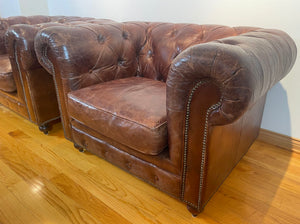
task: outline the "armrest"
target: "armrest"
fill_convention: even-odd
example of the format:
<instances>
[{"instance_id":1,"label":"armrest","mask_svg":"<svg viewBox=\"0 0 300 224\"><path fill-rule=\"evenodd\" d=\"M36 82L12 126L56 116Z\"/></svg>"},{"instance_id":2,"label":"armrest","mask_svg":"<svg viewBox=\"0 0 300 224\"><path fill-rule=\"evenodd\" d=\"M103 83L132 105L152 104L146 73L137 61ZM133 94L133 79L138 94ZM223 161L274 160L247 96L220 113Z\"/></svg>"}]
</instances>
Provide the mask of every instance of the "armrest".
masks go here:
<instances>
[{"instance_id":1,"label":"armrest","mask_svg":"<svg viewBox=\"0 0 300 224\"><path fill-rule=\"evenodd\" d=\"M85 73L89 71L89 70L97 60L97 52L95 52L95 46L97 46L97 38L92 31L78 27L62 26L64 27L53 27L46 29L42 30L36 35L35 42L35 50L39 61L42 66L50 73L55 76L59 76L62 78L68 74L72 73L76 76L81 75L78 73ZM56 68L57 72L54 71L54 67Z\"/></svg>"},{"instance_id":2,"label":"armrest","mask_svg":"<svg viewBox=\"0 0 300 224\"><path fill-rule=\"evenodd\" d=\"M53 17L55 18L50 17L49 19L53 19L54 22L50 22L37 24L19 24L10 26L8 29L5 36L5 41L8 53L10 57L19 62L23 69L28 70L32 68L42 67L41 66L38 61L34 48L34 39L38 31L48 27L59 26L64 26L67 24L80 24L86 21L92 20L92 18L68 17ZM57 20L57 22L54 21Z\"/></svg>"},{"instance_id":3,"label":"armrest","mask_svg":"<svg viewBox=\"0 0 300 224\"><path fill-rule=\"evenodd\" d=\"M41 67L37 59L36 54L34 50L34 38L38 31L44 28L54 26L61 26L62 24L52 22L54 23L47 23L31 25L25 24L20 24L11 26L7 31L5 36L5 40L7 48L8 53L12 61L13 60L18 60L18 62L22 68L22 69L27 70L39 67Z\"/></svg>"},{"instance_id":4,"label":"armrest","mask_svg":"<svg viewBox=\"0 0 300 224\"><path fill-rule=\"evenodd\" d=\"M14 17L9 17L4 19L0 19L0 54L4 54L8 52L6 52L5 40L6 38L7 41L7 37L5 38L6 32L7 31L8 31L10 27L14 25L15 26L22 24L27 24L29 25L22 27L22 26L18 28L16 26L15 29L19 29L19 31L25 31L24 38L27 37L33 40L32 37L34 38L33 34L30 34L30 29L36 34L38 30L49 26L58 25L61 23L73 22L82 21L88 21L94 19L89 17L61 16L27 16L29 17L21 16L16 16ZM20 32L18 36L22 37L23 36ZM29 26L32 25L32 27Z\"/></svg>"},{"instance_id":5,"label":"armrest","mask_svg":"<svg viewBox=\"0 0 300 224\"><path fill-rule=\"evenodd\" d=\"M31 16L27 17L23 16L14 16L12 17L11 17L0 19L0 54L5 54L7 53L5 43L5 35L10 26L17 24L33 24L49 22L50 18L49 16Z\"/></svg>"},{"instance_id":6,"label":"armrest","mask_svg":"<svg viewBox=\"0 0 300 224\"><path fill-rule=\"evenodd\" d=\"M216 125L222 125L230 123L237 119L275 84L283 78L290 70L294 64L297 52L295 43L286 33L276 30L259 29L239 36L230 37L203 44L196 45L189 48L184 51L176 57L171 66L167 82L167 95L168 107L170 111L184 110L188 101L188 97L195 84L201 80L208 79L213 82L218 86L221 92L221 105L211 113L209 119L211 124Z\"/></svg>"},{"instance_id":7,"label":"armrest","mask_svg":"<svg viewBox=\"0 0 300 224\"><path fill-rule=\"evenodd\" d=\"M225 159L223 163L225 170L216 174L208 172L209 167L218 167L223 157L215 157L209 160L211 153L216 153L217 148L212 152L210 141L215 141L212 137L213 126L231 124L235 121L244 128L252 130L248 123L243 120L236 121L242 116L251 110L258 111L268 90L288 73L294 64L296 57L296 46L292 39L282 31L261 29L237 36L230 37L190 47L177 56L172 63L167 80L167 103L170 155L181 163L182 171L181 199L187 203L190 211L196 214L204 207L212 193L216 191L219 185L235 165L238 160ZM236 158L246 152L254 134L247 136L246 144L228 146L228 151L224 152L227 146L220 145L217 153ZM253 121L255 125L260 118ZM209 182L210 189L206 188ZM242 135L241 131L236 136ZM258 118L263 114L257 114ZM222 138L222 134L217 137Z\"/></svg>"}]
</instances>

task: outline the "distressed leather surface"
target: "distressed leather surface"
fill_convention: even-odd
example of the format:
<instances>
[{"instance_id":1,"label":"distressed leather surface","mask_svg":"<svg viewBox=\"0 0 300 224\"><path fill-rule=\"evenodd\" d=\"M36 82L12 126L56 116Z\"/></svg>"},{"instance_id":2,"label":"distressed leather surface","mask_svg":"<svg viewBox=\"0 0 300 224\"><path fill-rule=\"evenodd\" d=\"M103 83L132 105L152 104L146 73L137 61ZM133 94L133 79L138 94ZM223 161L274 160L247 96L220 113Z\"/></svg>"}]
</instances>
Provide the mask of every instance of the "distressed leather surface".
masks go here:
<instances>
[{"instance_id":1,"label":"distressed leather surface","mask_svg":"<svg viewBox=\"0 0 300 224\"><path fill-rule=\"evenodd\" d=\"M68 110L71 118L79 121L87 126L112 139L145 154L156 155L167 147L166 99L166 90L165 83L144 78L134 77L129 78L120 79L91 86L72 92L68 94ZM136 139L132 142L132 136Z\"/></svg>"},{"instance_id":2,"label":"distressed leather surface","mask_svg":"<svg viewBox=\"0 0 300 224\"><path fill-rule=\"evenodd\" d=\"M135 22L98 24L96 23L46 28L36 35L35 48L40 63L54 76L58 89L65 133L67 138L85 147L94 153L116 164L122 164L122 146L116 148L117 138L108 139L101 136L102 129L92 125L92 117L86 117L88 108L84 103L89 97L88 90L78 101L82 106L79 111L67 98L73 94L102 84L108 85L113 80L120 80L130 77L141 77L166 82L167 138L167 149L161 162L155 163L156 169L143 169L145 174L139 173L134 169L126 169L149 182L149 173L158 172L162 168L172 174L180 176L180 191L178 185L162 186L151 179L151 183L174 196L174 187L177 192L175 196L186 203L193 214L199 213L212 195L256 138L262 117L264 101L267 91L290 71L296 59L296 47L292 39L282 31L248 27L232 27L209 25ZM220 149L225 150L221 154L230 159L221 160L219 156L213 157L218 151L217 143L211 143L220 140ZM105 99L122 99L122 96L116 96L117 91L113 94L109 91L101 92L101 96L108 92ZM137 154L132 154L130 162L139 161L142 157L145 162L150 161ZM131 142L137 141L138 128L128 137ZM71 120L71 114L84 119L80 125ZM122 129L122 122L116 122L113 126ZM130 115L138 119L139 113ZM232 147L227 146L232 143Z\"/></svg>"},{"instance_id":3,"label":"distressed leather surface","mask_svg":"<svg viewBox=\"0 0 300 224\"><path fill-rule=\"evenodd\" d=\"M190 89L195 81L203 79L209 79L214 82L220 87L222 94L222 104L218 109L211 114L211 122L217 125L221 125L232 122L244 113L247 108L268 91L271 87L285 76L291 70L296 58L296 46L292 39L285 33L278 30L259 29L233 37L229 37L198 45L189 48L173 61L169 76L167 83L167 87L168 94L175 98L180 97L180 100L169 101L168 108L171 110L180 110L184 109L187 96L181 95L183 90Z\"/></svg>"},{"instance_id":4,"label":"distressed leather surface","mask_svg":"<svg viewBox=\"0 0 300 224\"><path fill-rule=\"evenodd\" d=\"M117 78L132 76L136 76L145 77L166 82L170 66L174 58L185 49L193 45L210 41L221 38L238 35L240 31L253 30L256 28L232 28L224 26L210 25L203 26L191 24L175 24L134 22L120 23L112 22L105 24L96 24L96 19L94 24L88 24L80 25L55 27L40 34L37 43L36 52L42 56L40 51L44 49L48 43L55 48L54 54L62 56L58 61L61 75L70 74L74 80L82 84L79 88L89 85ZM47 64L47 57L40 57L49 72L53 72L50 64ZM77 89L75 81L71 89ZM62 63L67 63L67 66L63 67ZM90 60L83 61L86 57ZM81 41L84 35L85 41ZM55 36L53 39L49 36ZM71 43L79 43L74 45Z\"/></svg>"},{"instance_id":5,"label":"distressed leather surface","mask_svg":"<svg viewBox=\"0 0 300 224\"><path fill-rule=\"evenodd\" d=\"M7 55L0 55L0 90L2 90L6 92L12 92L16 91L16 86L12 73L11 65Z\"/></svg>"},{"instance_id":6,"label":"distressed leather surface","mask_svg":"<svg viewBox=\"0 0 300 224\"><path fill-rule=\"evenodd\" d=\"M87 23L95 19L88 17L64 17L56 21L53 20L57 17L52 18L51 16L52 21L44 23L32 24L21 24L11 25L7 30L5 36L5 40L6 46L8 53L11 57L14 57L15 50L17 49L19 60L20 63L25 70L41 67L37 59L34 49L34 40L35 36L39 30L49 27L56 26L65 26L69 24L74 24L72 25L79 24ZM107 20L103 20L104 22Z\"/></svg>"},{"instance_id":7,"label":"distressed leather surface","mask_svg":"<svg viewBox=\"0 0 300 224\"><path fill-rule=\"evenodd\" d=\"M249 109L254 105L256 101L265 95L269 89L289 72L295 61L296 57L296 47L293 41L286 33L276 30L259 29L236 36L229 37L190 47L180 54L172 63L167 82L167 99L168 121L168 133L179 133L184 127L184 121L180 124L176 121L183 121L186 115L186 105L191 91L195 84L203 80L207 80L219 87L220 93L220 105L209 114L209 120L210 125L224 125L232 123L238 119ZM181 159L182 147L178 142L184 142L184 135L169 134L170 142L174 147L174 157Z\"/></svg>"},{"instance_id":8,"label":"distressed leather surface","mask_svg":"<svg viewBox=\"0 0 300 224\"><path fill-rule=\"evenodd\" d=\"M58 26L64 23L76 23L79 19L81 22L93 19L91 18L72 17L58 16L51 17L45 16L22 17L10 17L1 20L2 28L2 32L6 31L4 39L6 52L7 62L9 55L11 71L9 78L11 83L15 83L13 91L17 91L17 99L14 94L9 100L20 101L15 104L10 103L4 104L14 111L19 112L18 107L26 107L21 110L25 110L27 114L27 118L40 126L53 120L58 120L60 115L52 76L43 69L38 62L34 50L34 38L38 30L51 26ZM6 86L1 90L6 90L10 87L12 93L11 85L7 82L2 84ZM10 98L10 95L4 95L5 98Z\"/></svg>"},{"instance_id":9,"label":"distressed leather surface","mask_svg":"<svg viewBox=\"0 0 300 224\"><path fill-rule=\"evenodd\" d=\"M244 28L246 27L235 28L213 25L178 24L135 22L120 23L114 22L103 24L97 24L96 19L94 24L55 27L46 29L38 35L36 42L36 51L40 62L51 74L55 70L61 77L56 81L58 85L64 85L65 92L59 91L63 121L67 138L71 138L69 121L66 116L65 99L67 99L67 92L95 84L115 79L133 76L145 77L157 80L166 81L172 60L183 50L195 44L202 43L219 38L226 37L239 34L257 28ZM44 55L50 45L52 50L50 55ZM53 66L48 57L56 58Z\"/></svg>"},{"instance_id":10,"label":"distressed leather surface","mask_svg":"<svg viewBox=\"0 0 300 224\"><path fill-rule=\"evenodd\" d=\"M8 30L10 26L18 24L26 24L31 25L45 23L49 23L53 22L58 23L62 23L81 20L83 19L83 17L71 16L48 16L37 15L33 16L14 16L6 18L1 18L0 21L0 54L6 54L7 50L5 44L5 34L7 30ZM89 18L87 19L91 19L93 18Z\"/></svg>"}]
</instances>

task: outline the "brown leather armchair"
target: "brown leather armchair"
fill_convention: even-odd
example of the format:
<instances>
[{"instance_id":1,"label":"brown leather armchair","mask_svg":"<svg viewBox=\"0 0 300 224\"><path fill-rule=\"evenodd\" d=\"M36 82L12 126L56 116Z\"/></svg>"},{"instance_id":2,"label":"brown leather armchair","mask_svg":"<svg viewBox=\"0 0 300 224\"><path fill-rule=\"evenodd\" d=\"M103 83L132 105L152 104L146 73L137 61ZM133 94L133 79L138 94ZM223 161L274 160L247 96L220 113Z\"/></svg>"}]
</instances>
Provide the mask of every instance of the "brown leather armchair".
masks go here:
<instances>
[{"instance_id":1,"label":"brown leather armchair","mask_svg":"<svg viewBox=\"0 0 300 224\"><path fill-rule=\"evenodd\" d=\"M202 210L210 198L248 149L258 135L267 91L290 71L296 58L296 47L292 39L283 31L246 27L231 27L212 25L129 22L126 23L92 24L45 28L36 35L35 48L39 61L55 78L62 115L62 120L66 138L74 142L77 149L86 149L144 180L172 196L186 203L190 212L195 216Z\"/></svg>"},{"instance_id":2,"label":"brown leather armchair","mask_svg":"<svg viewBox=\"0 0 300 224\"><path fill-rule=\"evenodd\" d=\"M17 74L13 74L6 46L5 45L5 34L10 26L16 24L34 24L39 23L46 22L50 21L49 17L41 16L34 16L30 17L16 16L18 17L1 18L0 21L0 103L25 117L29 118L28 117L28 113L25 104L25 98L20 81Z\"/></svg>"},{"instance_id":3,"label":"brown leather armchair","mask_svg":"<svg viewBox=\"0 0 300 224\"><path fill-rule=\"evenodd\" d=\"M64 23L69 23L73 21L85 21L93 19L91 18L56 16L52 17L46 16L32 16L28 17L18 16L16 17L11 17L1 20L0 47L0 103L23 116L39 126L40 130L47 134L51 128L51 124L59 121L60 117L55 90L52 77L39 64L35 55L33 42L36 33L41 29L48 26L57 26Z\"/></svg>"}]
</instances>

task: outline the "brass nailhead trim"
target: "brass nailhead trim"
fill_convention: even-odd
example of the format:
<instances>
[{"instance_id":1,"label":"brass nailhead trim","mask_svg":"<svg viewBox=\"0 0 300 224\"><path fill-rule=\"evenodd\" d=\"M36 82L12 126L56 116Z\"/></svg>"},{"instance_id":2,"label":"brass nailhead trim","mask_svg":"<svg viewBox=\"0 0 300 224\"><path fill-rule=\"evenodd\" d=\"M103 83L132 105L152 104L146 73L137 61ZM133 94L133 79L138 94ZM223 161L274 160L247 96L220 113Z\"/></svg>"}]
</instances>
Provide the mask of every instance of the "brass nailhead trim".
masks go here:
<instances>
[{"instance_id":1,"label":"brass nailhead trim","mask_svg":"<svg viewBox=\"0 0 300 224\"><path fill-rule=\"evenodd\" d=\"M51 69L54 83L56 92L56 96L58 101L59 111L60 111L61 123L63 128L64 134L65 137L66 135L64 124L64 120L65 120L63 115L61 107L61 103L59 95L59 93L56 80L56 76L53 64L52 63L48 58L47 55L47 47L44 47L42 50L42 55L45 56L41 58L44 63L49 65ZM47 60L44 59L46 58Z\"/></svg>"},{"instance_id":2,"label":"brass nailhead trim","mask_svg":"<svg viewBox=\"0 0 300 224\"><path fill-rule=\"evenodd\" d=\"M206 83L209 81L205 80L201 80L203 81L198 82L193 88L189 96L187 105L186 110L185 128L184 135L184 155L183 174L182 185L181 196L181 200L188 204L189 205L197 209L200 209L201 194L203 186L204 172L204 168L206 156L207 137L208 127L208 118L211 111L216 109L217 108L221 105L222 97L219 102L213 105L209 108L208 109L206 113L204 132L202 146L202 157L201 162L200 179L199 188L198 201L197 205L194 204L188 201L184 200L184 196L185 186L187 167L187 161L188 139L188 131L190 116L190 108L192 99L195 92L201 85Z\"/></svg>"}]
</instances>

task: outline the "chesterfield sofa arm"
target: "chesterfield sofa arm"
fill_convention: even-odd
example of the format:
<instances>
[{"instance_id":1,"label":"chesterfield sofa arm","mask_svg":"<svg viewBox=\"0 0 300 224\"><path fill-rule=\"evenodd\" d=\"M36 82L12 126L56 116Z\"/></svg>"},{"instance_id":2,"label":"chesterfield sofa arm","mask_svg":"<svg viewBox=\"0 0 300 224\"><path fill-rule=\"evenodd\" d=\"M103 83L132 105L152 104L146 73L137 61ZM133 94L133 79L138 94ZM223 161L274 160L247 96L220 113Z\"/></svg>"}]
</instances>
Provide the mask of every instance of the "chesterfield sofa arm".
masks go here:
<instances>
[{"instance_id":1,"label":"chesterfield sofa arm","mask_svg":"<svg viewBox=\"0 0 300 224\"><path fill-rule=\"evenodd\" d=\"M285 32L274 30L259 29L238 36L234 36L216 40L211 42L191 46L178 55L172 62L166 83L167 87L167 103L168 123L169 143L183 142L183 177L181 195L181 199L187 203L190 211L195 214L205 205L210 196L214 193L213 189L220 185L248 148L234 141L235 138L245 142L248 147L258 134L265 98L268 90L288 73L294 64L297 55L295 43ZM228 133L226 139L220 140L224 135L222 131ZM237 151L231 155L227 152L233 149ZM197 175L193 174L195 170L198 170ZM254 113L258 114L257 118L254 118ZM249 130L243 132L242 127ZM227 161L222 160L229 157ZM184 133L179 135L174 133Z\"/></svg>"},{"instance_id":2,"label":"chesterfield sofa arm","mask_svg":"<svg viewBox=\"0 0 300 224\"><path fill-rule=\"evenodd\" d=\"M292 39L283 31L262 29L253 27L232 27L212 25L178 24L167 23L133 22L118 23L110 21L104 24L96 21L92 24L86 24L45 28L38 33L35 39L35 49L39 62L54 76L66 138L72 141L79 150L85 149L103 158L187 204L188 210L194 215L200 213L206 204L250 147L259 132L266 95L269 89L286 75L293 66L296 56L296 47Z\"/></svg>"},{"instance_id":3,"label":"chesterfield sofa arm","mask_svg":"<svg viewBox=\"0 0 300 224\"><path fill-rule=\"evenodd\" d=\"M187 95L181 93L184 91L190 92L195 83L204 79L208 79L219 87L221 95L221 105L211 115L210 122L215 125L224 125L232 122L237 119L250 107L259 99L266 94L268 90L285 76L291 69L295 62L297 52L295 43L286 33L276 30L259 29L238 36L234 36L225 38L202 44L191 46L176 57L172 63L167 82L167 94L181 100L169 100L169 107L176 110L185 108L187 101ZM185 97L185 99L180 98Z\"/></svg>"}]
</instances>

